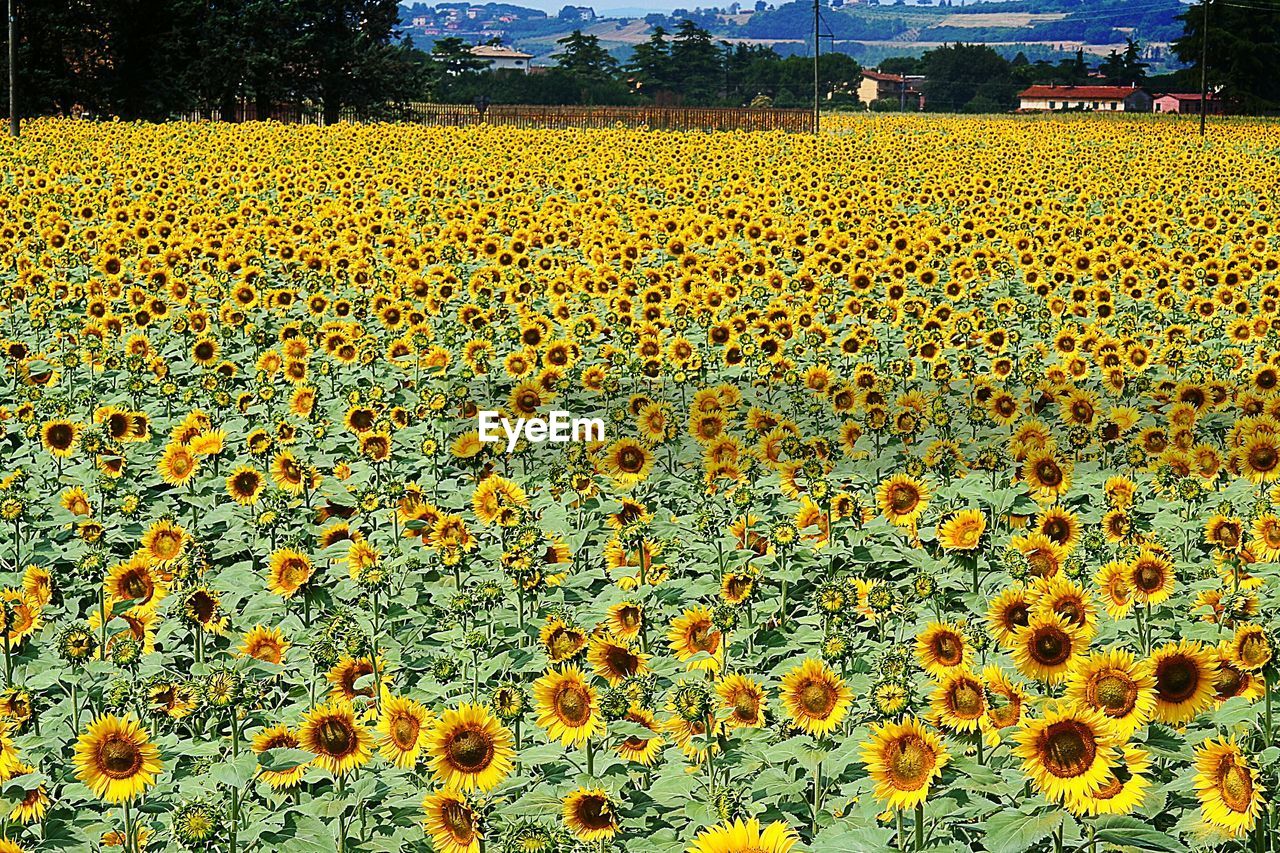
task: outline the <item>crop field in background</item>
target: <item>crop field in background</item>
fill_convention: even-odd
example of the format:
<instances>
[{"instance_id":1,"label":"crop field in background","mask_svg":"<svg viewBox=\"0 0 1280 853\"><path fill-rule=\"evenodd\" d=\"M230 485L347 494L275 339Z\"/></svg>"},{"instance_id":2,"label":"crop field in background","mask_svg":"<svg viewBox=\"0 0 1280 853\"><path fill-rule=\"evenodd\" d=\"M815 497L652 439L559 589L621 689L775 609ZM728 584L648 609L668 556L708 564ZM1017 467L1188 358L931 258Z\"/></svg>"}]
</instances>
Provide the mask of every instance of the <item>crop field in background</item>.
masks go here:
<instances>
[{"instance_id":1,"label":"crop field in background","mask_svg":"<svg viewBox=\"0 0 1280 853\"><path fill-rule=\"evenodd\" d=\"M1276 124L1217 121L1203 147L1191 123L1142 118L843 117L823 120L827 135L539 129L32 122L0 151L0 648L0 851L81 850L769 853L868 850L941 851L1270 850L1280 755L1272 713L1280 551L1280 190ZM605 440L586 444L481 442L479 411L532 419L555 410L604 420Z\"/></svg>"}]
</instances>

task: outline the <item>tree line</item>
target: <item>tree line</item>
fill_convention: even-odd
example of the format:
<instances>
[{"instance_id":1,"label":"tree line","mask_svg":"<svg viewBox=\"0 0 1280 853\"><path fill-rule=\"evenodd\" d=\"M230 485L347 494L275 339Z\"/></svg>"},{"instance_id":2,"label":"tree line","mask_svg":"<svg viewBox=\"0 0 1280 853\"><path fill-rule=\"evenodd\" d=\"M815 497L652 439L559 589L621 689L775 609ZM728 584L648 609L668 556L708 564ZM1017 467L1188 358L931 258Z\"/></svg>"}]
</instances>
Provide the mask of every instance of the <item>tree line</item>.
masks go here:
<instances>
[{"instance_id":1,"label":"tree line","mask_svg":"<svg viewBox=\"0 0 1280 853\"><path fill-rule=\"evenodd\" d=\"M399 36L400 9L396 0L60 0L17 3L17 74L20 111L25 114L84 114L139 119L162 119L198 110L234 115L237 103L251 103L263 117L282 106L315 105L331 123L349 108L370 117L394 117L396 106L420 100L457 103L763 105L806 107L813 98L812 58L802 55L782 56L771 47L721 41L694 19L680 20L670 32L661 24L621 62L593 36L577 30L558 40L551 67L532 72L492 70L458 38L440 39L426 52ZM955 44L880 63L881 71L922 76L926 110L967 112L1003 111L1016 106L1017 91L1032 83L1076 84L1104 82L1172 91L1198 90L1205 7L1193 4L1180 16L1185 32L1172 48L1189 69L1160 78L1148 78L1135 40L1092 67L1081 51L1057 63L1028 61L1022 53L1009 60L985 45ZM1209 0L1209 82L1240 111L1261 112L1280 107L1280 13ZM855 107L860 65L846 54L831 52L819 59L819 94L826 108ZM893 98L863 107L897 109L901 100Z\"/></svg>"}]
</instances>

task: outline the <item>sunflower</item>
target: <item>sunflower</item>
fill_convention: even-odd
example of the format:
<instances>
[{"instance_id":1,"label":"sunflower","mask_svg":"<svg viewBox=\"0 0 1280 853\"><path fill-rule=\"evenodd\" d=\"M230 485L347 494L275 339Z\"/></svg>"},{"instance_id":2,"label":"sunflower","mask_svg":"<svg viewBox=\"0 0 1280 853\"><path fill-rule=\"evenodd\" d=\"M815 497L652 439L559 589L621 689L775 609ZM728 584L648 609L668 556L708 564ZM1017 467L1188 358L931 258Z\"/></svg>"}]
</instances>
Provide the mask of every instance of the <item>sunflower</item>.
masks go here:
<instances>
[{"instance_id":1,"label":"sunflower","mask_svg":"<svg viewBox=\"0 0 1280 853\"><path fill-rule=\"evenodd\" d=\"M1072 470L1069 463L1059 460L1051 450L1042 450L1028 456L1022 467L1022 477L1033 497L1040 501L1053 502L1070 490L1072 482Z\"/></svg>"},{"instance_id":2,"label":"sunflower","mask_svg":"<svg viewBox=\"0 0 1280 853\"><path fill-rule=\"evenodd\" d=\"M617 806L603 789L578 788L568 794L563 801L562 814L566 827L578 840L589 843L612 839L619 829Z\"/></svg>"},{"instance_id":3,"label":"sunflower","mask_svg":"<svg viewBox=\"0 0 1280 853\"><path fill-rule=\"evenodd\" d=\"M264 478L261 472L249 465L239 465L226 479L226 492L237 504L249 506L257 503L264 489Z\"/></svg>"},{"instance_id":4,"label":"sunflower","mask_svg":"<svg viewBox=\"0 0 1280 853\"><path fill-rule=\"evenodd\" d=\"M781 696L784 707L795 724L809 734L821 736L827 734L840 724L849 710L853 697L852 691L844 681L819 660L810 658L791 670L784 676L781 686Z\"/></svg>"},{"instance_id":5,"label":"sunflower","mask_svg":"<svg viewBox=\"0 0 1280 853\"><path fill-rule=\"evenodd\" d=\"M762 829L760 822L756 817L745 821L739 818L730 823L724 823L705 829L698 834L687 853L789 853L799 840L797 833L783 821L774 821Z\"/></svg>"},{"instance_id":6,"label":"sunflower","mask_svg":"<svg viewBox=\"0 0 1280 853\"><path fill-rule=\"evenodd\" d=\"M151 524L140 540L141 548L153 563L162 566L168 565L183 555L190 537L186 530L169 519L163 518Z\"/></svg>"},{"instance_id":7,"label":"sunflower","mask_svg":"<svg viewBox=\"0 0 1280 853\"><path fill-rule=\"evenodd\" d=\"M1234 837L1242 836L1252 830L1265 802L1255 769L1249 765L1243 752L1233 739L1211 738L1199 745L1195 751L1196 776L1194 781L1197 796L1200 801L1203 819L1207 825Z\"/></svg>"},{"instance_id":8,"label":"sunflower","mask_svg":"<svg viewBox=\"0 0 1280 853\"><path fill-rule=\"evenodd\" d=\"M635 651L626 643L603 633L598 633L591 638L587 654L587 660L592 666L595 675L607 680L610 686L615 686L628 678L642 676L649 672L648 655Z\"/></svg>"},{"instance_id":9,"label":"sunflower","mask_svg":"<svg viewBox=\"0 0 1280 853\"><path fill-rule=\"evenodd\" d=\"M268 580L268 591L287 599L296 594L311 578L313 570L312 563L308 556L297 550L287 548L274 551L269 559Z\"/></svg>"},{"instance_id":10,"label":"sunflower","mask_svg":"<svg viewBox=\"0 0 1280 853\"><path fill-rule=\"evenodd\" d=\"M554 663L560 663L574 658L588 643L589 639L585 632L578 628L567 624L559 617L549 616L540 631L540 641L544 648L549 659Z\"/></svg>"},{"instance_id":11,"label":"sunflower","mask_svg":"<svg viewBox=\"0 0 1280 853\"><path fill-rule=\"evenodd\" d=\"M1145 549L1129 564L1125 580L1137 601L1155 605L1162 603L1171 595L1175 585L1174 565L1164 556L1156 552Z\"/></svg>"},{"instance_id":12,"label":"sunflower","mask_svg":"<svg viewBox=\"0 0 1280 853\"><path fill-rule=\"evenodd\" d=\"M379 733L380 753L399 768L412 768L426 743L433 716L426 707L409 698L389 695L384 688L381 706L381 712L377 727Z\"/></svg>"},{"instance_id":13,"label":"sunflower","mask_svg":"<svg viewBox=\"0 0 1280 853\"><path fill-rule=\"evenodd\" d=\"M595 735L604 734L605 724L599 713L596 691L587 681L582 671L578 667L569 666L556 670L550 670L534 683L533 690L538 709L538 724L547 730L548 737L570 747L582 745Z\"/></svg>"},{"instance_id":14,"label":"sunflower","mask_svg":"<svg viewBox=\"0 0 1280 853\"><path fill-rule=\"evenodd\" d=\"M993 638L1001 645L1011 649L1014 645L1017 633L1029 624L1031 605L1031 593L1020 585L1014 585L1004 590L989 602L987 613L987 619Z\"/></svg>"},{"instance_id":15,"label":"sunflower","mask_svg":"<svg viewBox=\"0 0 1280 853\"><path fill-rule=\"evenodd\" d=\"M729 712L726 721L727 728L758 728L764 724L764 712L767 706L766 692L762 685L749 677L739 674L733 674L725 677L717 684L716 689L724 707Z\"/></svg>"},{"instance_id":16,"label":"sunflower","mask_svg":"<svg viewBox=\"0 0 1280 853\"><path fill-rule=\"evenodd\" d=\"M1064 803L1067 809L1077 816L1114 814L1122 815L1131 813L1141 804L1150 785L1150 781L1147 775L1151 764L1149 754L1144 750L1124 744L1120 749L1120 759L1110 765L1108 775L1099 789L1090 795L1069 795Z\"/></svg>"},{"instance_id":17,"label":"sunflower","mask_svg":"<svg viewBox=\"0 0 1280 853\"><path fill-rule=\"evenodd\" d=\"M433 847L439 853L478 853L483 835L479 828L479 817L472 808L463 794L447 789L426 795L422 806L426 815L425 826Z\"/></svg>"},{"instance_id":18,"label":"sunflower","mask_svg":"<svg viewBox=\"0 0 1280 853\"><path fill-rule=\"evenodd\" d=\"M653 466L653 455L645 445L633 439L626 438L615 441L606 451L602 461L604 472L623 488L627 488L645 480L649 475Z\"/></svg>"},{"instance_id":19,"label":"sunflower","mask_svg":"<svg viewBox=\"0 0 1280 853\"><path fill-rule=\"evenodd\" d=\"M9 821L22 825L27 825L41 821L46 813L51 802L44 783L40 783L24 791L22 799L18 801L9 814ZM8 775L13 778L36 772L36 767L23 763L18 763ZM3 853L3 848L0 848L0 853Z\"/></svg>"},{"instance_id":20,"label":"sunflower","mask_svg":"<svg viewBox=\"0 0 1280 853\"><path fill-rule=\"evenodd\" d=\"M1132 608L1134 600L1133 592L1128 579L1128 567L1123 563L1113 561L1103 566L1094 576L1108 615L1117 621L1124 618Z\"/></svg>"},{"instance_id":21,"label":"sunflower","mask_svg":"<svg viewBox=\"0 0 1280 853\"><path fill-rule=\"evenodd\" d=\"M1023 759L1023 767L1037 789L1050 800L1061 802L1069 798L1091 796L1103 788L1110 776L1110 767L1118 756L1116 749L1120 738L1104 716L1095 711L1080 707L1049 707L1042 718L1029 720L1024 728L1014 736L1017 744L1012 752Z\"/></svg>"},{"instance_id":22,"label":"sunflower","mask_svg":"<svg viewBox=\"0 0 1280 853\"><path fill-rule=\"evenodd\" d=\"M999 743L1001 730L1015 727L1021 724L1027 707L1031 700L1020 682L1011 681L997 664L989 664L983 668L981 679L985 684L985 696L986 714L979 724L987 733L987 739L993 746Z\"/></svg>"},{"instance_id":23,"label":"sunflower","mask_svg":"<svg viewBox=\"0 0 1280 853\"><path fill-rule=\"evenodd\" d=\"M891 809L904 810L925 802L930 786L950 760L950 755L942 741L936 734L926 729L915 717L908 717L900 723L872 724L869 739L861 744L861 756L869 775L876 784L875 795Z\"/></svg>"},{"instance_id":24,"label":"sunflower","mask_svg":"<svg viewBox=\"0 0 1280 853\"><path fill-rule=\"evenodd\" d=\"M279 489L293 495L300 495L306 486L307 472L291 450L285 450L276 454L271 463L270 472L273 481Z\"/></svg>"},{"instance_id":25,"label":"sunflower","mask_svg":"<svg viewBox=\"0 0 1280 853\"><path fill-rule=\"evenodd\" d=\"M987 709L984 685L966 666L949 670L941 679L931 694L930 703L937 724L947 729L958 732L971 732L978 729Z\"/></svg>"},{"instance_id":26,"label":"sunflower","mask_svg":"<svg viewBox=\"0 0 1280 853\"><path fill-rule=\"evenodd\" d=\"M314 763L335 776L341 776L367 763L372 755L373 736L365 725L358 720L354 708L348 700L338 699L317 707L305 714L298 735L300 747L316 756Z\"/></svg>"},{"instance_id":27,"label":"sunflower","mask_svg":"<svg viewBox=\"0 0 1280 853\"><path fill-rule=\"evenodd\" d=\"M5 589L0 594L0 602L5 606L0 612L0 630L3 630L4 641L11 650L20 646L26 638L36 632L43 623L40 609L24 590L14 589Z\"/></svg>"},{"instance_id":28,"label":"sunflower","mask_svg":"<svg viewBox=\"0 0 1280 853\"><path fill-rule=\"evenodd\" d=\"M977 509L963 509L938 526L937 537L940 546L946 551L960 551L967 552L975 550L981 542L986 526L986 518L984 513Z\"/></svg>"},{"instance_id":29,"label":"sunflower","mask_svg":"<svg viewBox=\"0 0 1280 853\"><path fill-rule=\"evenodd\" d=\"M715 673L722 667L724 656L721 632L713 627L710 610L700 605L687 610L680 616L673 619L667 637L670 647L679 660L685 663L688 670L709 670Z\"/></svg>"},{"instance_id":30,"label":"sunflower","mask_svg":"<svg viewBox=\"0 0 1280 853\"><path fill-rule=\"evenodd\" d=\"M71 421L62 419L47 421L41 428L41 442L47 452L59 459L69 458L74 455L81 430L81 426Z\"/></svg>"},{"instance_id":31,"label":"sunflower","mask_svg":"<svg viewBox=\"0 0 1280 853\"><path fill-rule=\"evenodd\" d=\"M1078 654L1082 652L1087 644L1072 625L1056 614L1033 616L1026 627L1016 631L1012 653L1019 671L1027 677L1055 685L1064 679Z\"/></svg>"},{"instance_id":32,"label":"sunflower","mask_svg":"<svg viewBox=\"0 0 1280 853\"><path fill-rule=\"evenodd\" d=\"M620 602L609 607L606 617L606 624L610 632L619 639L629 642L639 637L644 624L644 612L642 606L631 602Z\"/></svg>"},{"instance_id":33,"label":"sunflower","mask_svg":"<svg viewBox=\"0 0 1280 853\"><path fill-rule=\"evenodd\" d=\"M1069 674L1066 689L1066 698L1105 716L1125 740L1153 718L1156 703L1155 682L1149 662L1136 660L1130 652L1120 649L1095 653L1079 660Z\"/></svg>"},{"instance_id":34,"label":"sunflower","mask_svg":"<svg viewBox=\"0 0 1280 853\"><path fill-rule=\"evenodd\" d=\"M240 654L261 661L276 664L281 664L285 655L291 644L285 640L281 628L258 625L248 631L243 637L240 648Z\"/></svg>"},{"instance_id":35,"label":"sunflower","mask_svg":"<svg viewBox=\"0 0 1280 853\"><path fill-rule=\"evenodd\" d=\"M184 486L192 480L199 468L199 460L186 445L171 441L166 447L157 465L157 470L163 481L172 486L179 487Z\"/></svg>"},{"instance_id":36,"label":"sunflower","mask_svg":"<svg viewBox=\"0 0 1280 853\"><path fill-rule=\"evenodd\" d=\"M1082 640L1088 640L1095 634L1097 625L1096 610L1091 597L1079 584L1067 577L1061 575L1046 579L1038 579L1032 588L1033 601L1032 616L1055 614L1063 617L1079 634Z\"/></svg>"},{"instance_id":37,"label":"sunflower","mask_svg":"<svg viewBox=\"0 0 1280 853\"><path fill-rule=\"evenodd\" d=\"M1231 639L1226 639L1213 650L1217 666L1214 676L1215 701L1220 703L1237 696L1241 696L1251 702L1263 697L1266 687L1261 673L1251 672L1240 667L1235 661Z\"/></svg>"},{"instance_id":38,"label":"sunflower","mask_svg":"<svg viewBox=\"0 0 1280 853\"><path fill-rule=\"evenodd\" d=\"M447 710L437 718L428 736L427 750L435 777L447 788L468 791L475 789L488 791L501 782L512 770L514 753L512 735L483 705L463 703L456 709Z\"/></svg>"},{"instance_id":39,"label":"sunflower","mask_svg":"<svg viewBox=\"0 0 1280 853\"><path fill-rule=\"evenodd\" d=\"M484 524L496 524L503 527L511 527L519 523L528 501L527 495L519 485L497 475L489 475L477 486L472 497L472 506L477 518Z\"/></svg>"},{"instance_id":40,"label":"sunflower","mask_svg":"<svg viewBox=\"0 0 1280 853\"><path fill-rule=\"evenodd\" d=\"M877 503L885 518L897 526L908 526L913 525L927 507L930 499L930 494L926 485L906 474L897 474L882 482L876 490Z\"/></svg>"},{"instance_id":41,"label":"sunflower","mask_svg":"<svg viewBox=\"0 0 1280 853\"><path fill-rule=\"evenodd\" d=\"M1232 661L1241 669L1250 672L1259 672L1273 658L1273 651L1267 633L1263 627L1255 624L1246 624L1238 627L1230 643Z\"/></svg>"},{"instance_id":42,"label":"sunflower","mask_svg":"<svg viewBox=\"0 0 1280 853\"><path fill-rule=\"evenodd\" d=\"M74 760L77 777L100 798L113 803L132 801L154 784L163 767L158 748L150 741L148 734L134 718L107 715L98 718L80 735L76 743Z\"/></svg>"},{"instance_id":43,"label":"sunflower","mask_svg":"<svg viewBox=\"0 0 1280 853\"><path fill-rule=\"evenodd\" d=\"M1211 706L1215 690L1213 654L1197 641L1184 641L1166 643L1152 653L1150 661L1155 681L1156 700L1155 719L1174 725L1186 722Z\"/></svg>"},{"instance_id":44,"label":"sunflower","mask_svg":"<svg viewBox=\"0 0 1280 853\"><path fill-rule=\"evenodd\" d=\"M968 643L963 632L956 624L933 622L916 637L916 653L921 665L931 676L938 678L946 675L953 669L971 664L974 650Z\"/></svg>"},{"instance_id":45,"label":"sunflower","mask_svg":"<svg viewBox=\"0 0 1280 853\"><path fill-rule=\"evenodd\" d=\"M149 554L145 551L138 551L127 561L113 565L104 580L105 592L105 607L109 614L119 603L132 602L133 608L154 610L168 593L168 586L153 565Z\"/></svg>"},{"instance_id":46,"label":"sunflower","mask_svg":"<svg viewBox=\"0 0 1280 853\"><path fill-rule=\"evenodd\" d=\"M301 742L296 735L287 725L276 725L264 729L255 736L252 745L253 751L260 755L274 749L301 749ZM296 786L302 779L311 763L307 761L290 768L282 770L259 769L259 778L266 783L274 790L283 790Z\"/></svg>"},{"instance_id":47,"label":"sunflower","mask_svg":"<svg viewBox=\"0 0 1280 853\"><path fill-rule=\"evenodd\" d=\"M661 754L665 741L660 735L660 728L652 712L641 708L632 708L623 719L627 722L651 731L653 736L629 735L619 743L616 749L618 755L625 760L637 763L647 767L653 765Z\"/></svg>"}]
</instances>

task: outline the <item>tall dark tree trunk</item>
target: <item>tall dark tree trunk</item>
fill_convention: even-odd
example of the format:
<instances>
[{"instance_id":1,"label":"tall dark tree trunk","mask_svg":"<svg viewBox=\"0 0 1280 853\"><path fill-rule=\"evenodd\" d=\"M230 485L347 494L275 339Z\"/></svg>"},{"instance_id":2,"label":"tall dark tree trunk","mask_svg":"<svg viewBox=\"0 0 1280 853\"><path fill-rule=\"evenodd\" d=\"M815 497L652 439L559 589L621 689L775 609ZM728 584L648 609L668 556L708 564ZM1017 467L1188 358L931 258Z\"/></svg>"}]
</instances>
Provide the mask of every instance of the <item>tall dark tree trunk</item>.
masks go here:
<instances>
[{"instance_id":1,"label":"tall dark tree trunk","mask_svg":"<svg viewBox=\"0 0 1280 853\"><path fill-rule=\"evenodd\" d=\"M238 122L240 118L237 99L234 90L227 88L221 94L219 101L220 119L226 122Z\"/></svg>"}]
</instances>

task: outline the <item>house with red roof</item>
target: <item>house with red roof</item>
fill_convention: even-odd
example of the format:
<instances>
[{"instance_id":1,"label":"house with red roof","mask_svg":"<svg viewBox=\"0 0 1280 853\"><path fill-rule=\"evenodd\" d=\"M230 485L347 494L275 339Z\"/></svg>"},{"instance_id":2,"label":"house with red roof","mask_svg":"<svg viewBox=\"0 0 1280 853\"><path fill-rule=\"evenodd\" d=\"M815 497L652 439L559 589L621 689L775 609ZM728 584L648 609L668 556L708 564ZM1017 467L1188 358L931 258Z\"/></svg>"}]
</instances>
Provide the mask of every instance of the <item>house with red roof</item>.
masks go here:
<instances>
[{"instance_id":1,"label":"house with red roof","mask_svg":"<svg viewBox=\"0 0 1280 853\"><path fill-rule=\"evenodd\" d=\"M861 73L857 89L858 100L868 109L874 101L889 101L898 104L900 108L916 110L924 108L924 97L919 87L925 78L920 76L890 74L864 68Z\"/></svg>"},{"instance_id":2,"label":"house with red roof","mask_svg":"<svg viewBox=\"0 0 1280 853\"><path fill-rule=\"evenodd\" d=\"M1034 85L1019 93L1019 111L1063 111L1067 110L1113 112L1152 112L1152 96L1137 86L1117 86L1095 85L1074 86Z\"/></svg>"},{"instance_id":3,"label":"house with red roof","mask_svg":"<svg viewBox=\"0 0 1280 853\"><path fill-rule=\"evenodd\" d=\"M1153 109L1155 113L1167 113L1200 115L1201 109L1201 95L1197 93L1165 93L1154 96ZM1213 116L1224 113L1222 98L1211 92L1204 100L1204 112Z\"/></svg>"}]
</instances>

